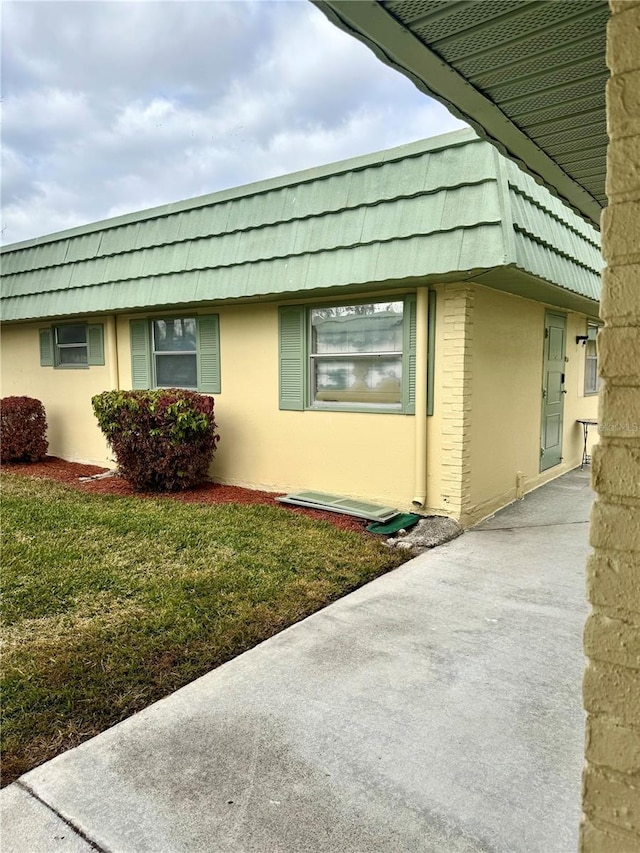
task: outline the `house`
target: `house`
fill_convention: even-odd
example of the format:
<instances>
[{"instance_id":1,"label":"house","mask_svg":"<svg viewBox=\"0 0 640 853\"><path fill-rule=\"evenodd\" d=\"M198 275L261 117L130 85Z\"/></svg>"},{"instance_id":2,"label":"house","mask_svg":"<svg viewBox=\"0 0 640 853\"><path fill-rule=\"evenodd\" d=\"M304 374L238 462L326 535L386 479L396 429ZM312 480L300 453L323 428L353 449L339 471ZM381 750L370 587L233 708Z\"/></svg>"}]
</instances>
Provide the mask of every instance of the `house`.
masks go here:
<instances>
[{"instance_id":1,"label":"house","mask_svg":"<svg viewBox=\"0 0 640 853\"><path fill-rule=\"evenodd\" d=\"M640 823L638 817L638 776L640 748L640 701L637 652L640 617L640 252L640 4L637 0L559 0L552 2L502 0L498 3L397 0L361 3L350 0L314 0L338 27L368 45L377 56L449 107L550 190L596 226L602 218L602 245L607 267L603 275L601 315L605 325L597 342L603 383L599 409L600 442L594 456L592 483L598 494L591 520L590 540L594 550L587 566L587 589L592 608L585 630L584 702L587 715L581 853L624 853L640 849Z\"/></svg>"},{"instance_id":2,"label":"house","mask_svg":"<svg viewBox=\"0 0 640 853\"><path fill-rule=\"evenodd\" d=\"M110 388L186 387L215 395L221 441L211 473L215 480L280 492L309 488L457 518L468 524L582 462L583 432L576 420L597 415L593 341L597 328L600 260L597 231L472 132L463 130L386 151L74 229L6 247L2 252L3 394L28 394L44 401L49 423L50 452L68 459L105 465L114 464L91 411L90 396Z\"/></svg>"}]
</instances>

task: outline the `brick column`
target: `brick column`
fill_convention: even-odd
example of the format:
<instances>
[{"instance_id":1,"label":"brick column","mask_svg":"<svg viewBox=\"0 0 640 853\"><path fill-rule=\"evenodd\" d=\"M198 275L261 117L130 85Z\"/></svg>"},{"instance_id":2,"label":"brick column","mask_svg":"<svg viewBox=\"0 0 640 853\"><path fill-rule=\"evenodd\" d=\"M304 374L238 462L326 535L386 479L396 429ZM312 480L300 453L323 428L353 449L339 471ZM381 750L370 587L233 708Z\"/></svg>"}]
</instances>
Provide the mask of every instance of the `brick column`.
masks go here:
<instances>
[{"instance_id":1,"label":"brick column","mask_svg":"<svg viewBox=\"0 0 640 853\"><path fill-rule=\"evenodd\" d=\"M608 27L607 60L612 75L607 88L607 113L609 137L607 187L609 205L602 218L603 252L608 265L604 274L601 313L606 325L598 337L600 370L605 382L600 399L600 444L594 448L593 483L598 495L592 516L591 543L595 549L588 563L588 593L592 608L585 630L585 650L588 660L584 683L584 701L587 712L586 763L583 782L583 823L580 842L583 853L632 853L640 850L640 0L610 0L612 15Z\"/></svg>"},{"instance_id":2,"label":"brick column","mask_svg":"<svg viewBox=\"0 0 640 853\"><path fill-rule=\"evenodd\" d=\"M464 524L470 513L470 441L472 344L473 340L473 312L474 292L471 287L460 285L447 285L444 293L442 362L443 366L442 405L442 446L441 453L443 506L447 507L451 515L459 519Z\"/></svg>"}]
</instances>

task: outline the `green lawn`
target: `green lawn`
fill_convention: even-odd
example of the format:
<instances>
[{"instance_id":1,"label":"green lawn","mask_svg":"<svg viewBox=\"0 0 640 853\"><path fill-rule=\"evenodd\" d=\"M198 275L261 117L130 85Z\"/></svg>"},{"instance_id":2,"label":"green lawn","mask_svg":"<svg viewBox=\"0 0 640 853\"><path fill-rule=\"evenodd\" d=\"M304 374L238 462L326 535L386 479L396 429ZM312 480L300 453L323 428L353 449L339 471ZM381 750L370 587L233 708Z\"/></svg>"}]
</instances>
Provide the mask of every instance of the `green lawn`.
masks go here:
<instances>
[{"instance_id":1,"label":"green lawn","mask_svg":"<svg viewBox=\"0 0 640 853\"><path fill-rule=\"evenodd\" d=\"M370 538L275 507L263 505L212 505L87 495L50 481L15 475L2 476L3 695L3 785L20 774L97 733L402 562L408 557Z\"/></svg>"}]
</instances>

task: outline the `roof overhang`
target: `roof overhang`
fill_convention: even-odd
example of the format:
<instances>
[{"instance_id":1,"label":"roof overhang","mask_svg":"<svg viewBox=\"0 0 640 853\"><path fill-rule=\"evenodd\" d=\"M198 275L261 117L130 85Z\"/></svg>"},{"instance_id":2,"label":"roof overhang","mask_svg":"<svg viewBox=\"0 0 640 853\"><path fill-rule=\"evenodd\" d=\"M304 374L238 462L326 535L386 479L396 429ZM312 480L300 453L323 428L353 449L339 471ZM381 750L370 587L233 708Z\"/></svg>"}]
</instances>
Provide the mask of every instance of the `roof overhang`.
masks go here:
<instances>
[{"instance_id":1,"label":"roof overhang","mask_svg":"<svg viewBox=\"0 0 640 853\"><path fill-rule=\"evenodd\" d=\"M374 294L391 295L395 292L405 292L422 287L432 287L445 284L476 284L553 307L598 317L598 301L544 280L512 265L487 269L480 268L442 274L374 282L370 281L332 287L309 288L303 292L294 289L236 297L182 301L174 296L155 302L123 302L117 305L82 304L82 292L70 294L62 293L58 299L45 301L37 296L18 299L3 312L3 323L30 323L56 319L82 317L97 317L107 315L165 314L169 310L210 310L225 305L267 303L307 303L314 299L321 301L341 299L352 296L360 298Z\"/></svg>"},{"instance_id":2,"label":"roof overhang","mask_svg":"<svg viewBox=\"0 0 640 853\"><path fill-rule=\"evenodd\" d=\"M564 0L527 2L507 0L497 3L439 0L427 3L411 0L311 0L336 25L368 46L380 59L412 80L418 88L445 105L453 114L462 119L582 216L598 226L605 199L606 144L605 87L608 74L605 61L606 25L609 13L607 0Z\"/></svg>"}]
</instances>

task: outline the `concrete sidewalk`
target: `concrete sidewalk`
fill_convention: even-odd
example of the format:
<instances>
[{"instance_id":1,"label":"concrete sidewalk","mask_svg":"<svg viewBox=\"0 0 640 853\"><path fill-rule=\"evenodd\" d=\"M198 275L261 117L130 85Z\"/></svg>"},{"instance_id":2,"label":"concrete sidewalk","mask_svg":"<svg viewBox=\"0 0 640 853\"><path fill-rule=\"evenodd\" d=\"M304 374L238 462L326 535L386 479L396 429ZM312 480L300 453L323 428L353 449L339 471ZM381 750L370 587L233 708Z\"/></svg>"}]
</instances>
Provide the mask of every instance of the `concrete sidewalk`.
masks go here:
<instances>
[{"instance_id":1,"label":"concrete sidewalk","mask_svg":"<svg viewBox=\"0 0 640 853\"><path fill-rule=\"evenodd\" d=\"M584 724L580 689L583 666L581 636L585 615L584 570L591 494L587 471L577 471L560 478L450 543L421 556L296 625L81 746L28 773L2 792L2 853L84 853L94 849L116 853L396 853L538 853L573 853L577 848Z\"/></svg>"}]
</instances>

